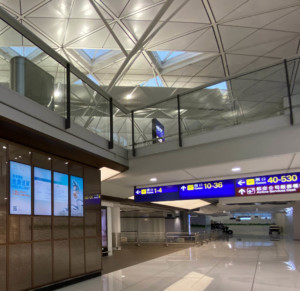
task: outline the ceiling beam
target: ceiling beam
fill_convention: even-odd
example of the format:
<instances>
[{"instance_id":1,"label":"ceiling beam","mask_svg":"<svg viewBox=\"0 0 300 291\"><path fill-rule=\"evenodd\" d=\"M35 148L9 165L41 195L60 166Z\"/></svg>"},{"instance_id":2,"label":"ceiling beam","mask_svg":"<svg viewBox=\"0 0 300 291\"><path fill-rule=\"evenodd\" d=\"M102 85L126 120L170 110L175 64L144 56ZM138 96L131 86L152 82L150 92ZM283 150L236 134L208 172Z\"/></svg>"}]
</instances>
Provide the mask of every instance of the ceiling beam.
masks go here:
<instances>
[{"instance_id":1,"label":"ceiling beam","mask_svg":"<svg viewBox=\"0 0 300 291\"><path fill-rule=\"evenodd\" d=\"M167 0L163 6L154 18L147 28L134 47L130 52L125 60L111 81L107 89L108 93L112 88L116 83L117 83L119 79L121 74L131 59L143 46L144 42L157 24L163 15L174 1L175 0Z\"/></svg>"},{"instance_id":2,"label":"ceiling beam","mask_svg":"<svg viewBox=\"0 0 300 291\"><path fill-rule=\"evenodd\" d=\"M116 35L111 27L108 23L98 7L97 7L96 3L92 0L89 0L90 3L93 7L103 22L118 45L123 53L127 58L128 54L121 42Z\"/></svg>"}]
</instances>

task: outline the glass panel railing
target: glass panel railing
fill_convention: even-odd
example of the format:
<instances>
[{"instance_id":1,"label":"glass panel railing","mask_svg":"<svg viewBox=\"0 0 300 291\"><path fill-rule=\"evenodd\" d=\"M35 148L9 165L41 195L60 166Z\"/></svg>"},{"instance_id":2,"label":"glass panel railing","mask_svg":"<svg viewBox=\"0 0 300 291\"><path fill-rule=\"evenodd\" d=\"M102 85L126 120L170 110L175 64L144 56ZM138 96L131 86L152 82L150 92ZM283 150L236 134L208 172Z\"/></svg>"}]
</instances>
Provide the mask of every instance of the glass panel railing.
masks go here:
<instances>
[{"instance_id":1,"label":"glass panel railing","mask_svg":"<svg viewBox=\"0 0 300 291\"><path fill-rule=\"evenodd\" d=\"M299 107L300 107L300 60L299 58L291 61L288 61L287 64L289 78L291 97L293 109Z\"/></svg>"},{"instance_id":2,"label":"glass panel railing","mask_svg":"<svg viewBox=\"0 0 300 291\"><path fill-rule=\"evenodd\" d=\"M144 109L140 110L134 112L134 121L136 126L134 134L135 147L137 148L152 144L166 142L176 139L178 139L178 114L177 99L175 98Z\"/></svg>"},{"instance_id":3,"label":"glass panel railing","mask_svg":"<svg viewBox=\"0 0 300 291\"><path fill-rule=\"evenodd\" d=\"M288 107L288 95L286 79L286 73L284 63L270 67L232 79L230 81L231 92L232 98L235 102L234 104L237 117L237 124L263 119L284 114L285 111Z\"/></svg>"},{"instance_id":4,"label":"glass panel railing","mask_svg":"<svg viewBox=\"0 0 300 291\"><path fill-rule=\"evenodd\" d=\"M227 82L222 82L197 91L195 91L180 97L180 112L182 136L191 135L196 133L209 131L215 129L235 125L236 115L235 110L233 110L233 102L229 91L227 87Z\"/></svg>"},{"instance_id":5,"label":"glass panel railing","mask_svg":"<svg viewBox=\"0 0 300 291\"><path fill-rule=\"evenodd\" d=\"M113 106L113 137L114 143L119 145L127 149L131 149L132 143L132 128L131 113L127 114L114 105Z\"/></svg>"},{"instance_id":6,"label":"glass panel railing","mask_svg":"<svg viewBox=\"0 0 300 291\"><path fill-rule=\"evenodd\" d=\"M66 69L56 61L12 28L8 26L0 19L0 27L3 27L0 33L0 85L7 87L23 95L55 112L64 117L66 116Z\"/></svg>"},{"instance_id":7,"label":"glass panel railing","mask_svg":"<svg viewBox=\"0 0 300 291\"><path fill-rule=\"evenodd\" d=\"M109 140L110 136L110 108L109 101L102 96L88 85L79 79L78 77L71 73L71 121L80 126L87 129L92 132Z\"/></svg>"}]
</instances>

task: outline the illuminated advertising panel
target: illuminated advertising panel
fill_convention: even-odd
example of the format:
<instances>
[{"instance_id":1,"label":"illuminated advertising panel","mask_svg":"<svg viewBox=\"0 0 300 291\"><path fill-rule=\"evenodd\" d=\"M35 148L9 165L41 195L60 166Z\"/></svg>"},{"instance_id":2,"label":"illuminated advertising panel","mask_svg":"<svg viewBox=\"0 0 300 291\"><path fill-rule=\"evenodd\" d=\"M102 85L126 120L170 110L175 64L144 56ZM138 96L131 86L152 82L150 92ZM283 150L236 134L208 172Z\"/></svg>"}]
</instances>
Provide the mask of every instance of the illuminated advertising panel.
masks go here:
<instances>
[{"instance_id":1,"label":"illuminated advertising panel","mask_svg":"<svg viewBox=\"0 0 300 291\"><path fill-rule=\"evenodd\" d=\"M107 237L107 210L106 208L102 208L101 211L101 223L102 239L102 248L104 248L108 246Z\"/></svg>"},{"instance_id":2,"label":"illuminated advertising panel","mask_svg":"<svg viewBox=\"0 0 300 291\"><path fill-rule=\"evenodd\" d=\"M16 214L31 215L31 166L12 161L10 163L10 214Z\"/></svg>"},{"instance_id":3,"label":"illuminated advertising panel","mask_svg":"<svg viewBox=\"0 0 300 291\"><path fill-rule=\"evenodd\" d=\"M69 200L68 189L69 182L68 181L68 175L63 173L55 172L53 173L53 177L54 203L54 215L57 216L68 216L69 214L69 208L68 204Z\"/></svg>"},{"instance_id":4,"label":"illuminated advertising panel","mask_svg":"<svg viewBox=\"0 0 300 291\"><path fill-rule=\"evenodd\" d=\"M51 215L51 171L49 170L44 169L36 167L34 167L34 214L37 215Z\"/></svg>"},{"instance_id":5,"label":"illuminated advertising panel","mask_svg":"<svg viewBox=\"0 0 300 291\"><path fill-rule=\"evenodd\" d=\"M164 139L165 133L164 126L156 119L152 119L152 133L153 143L161 143L165 141L165 137Z\"/></svg>"},{"instance_id":6,"label":"illuminated advertising panel","mask_svg":"<svg viewBox=\"0 0 300 291\"><path fill-rule=\"evenodd\" d=\"M83 178L74 176L72 176L70 177L71 199L71 216L83 216Z\"/></svg>"}]
</instances>

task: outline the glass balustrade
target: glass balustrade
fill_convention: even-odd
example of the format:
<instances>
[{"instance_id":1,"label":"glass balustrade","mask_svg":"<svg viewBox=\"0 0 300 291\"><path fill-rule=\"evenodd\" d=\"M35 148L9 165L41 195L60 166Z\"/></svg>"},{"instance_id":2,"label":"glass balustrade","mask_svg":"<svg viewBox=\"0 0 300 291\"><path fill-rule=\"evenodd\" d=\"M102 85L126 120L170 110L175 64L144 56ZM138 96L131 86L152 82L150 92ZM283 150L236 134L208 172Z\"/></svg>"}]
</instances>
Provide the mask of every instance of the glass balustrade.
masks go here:
<instances>
[{"instance_id":1,"label":"glass balustrade","mask_svg":"<svg viewBox=\"0 0 300 291\"><path fill-rule=\"evenodd\" d=\"M5 22L0 19L0 85L9 88L66 118L70 117L71 125L76 124L110 141L110 147L115 144L127 149L138 148L183 139L189 136L277 116L284 115L290 115L292 124L292 113L290 102L294 108L300 107L300 86L299 57L278 64L234 77L221 80L217 83L199 87L182 93L167 100L131 112L125 108L120 108L114 103L110 101L110 96L101 88L72 65L68 76L66 60L62 61L61 57L49 47L43 50L36 46L36 38L27 33L27 38L22 34L22 30L15 23L13 28ZM70 96L67 95L68 84L70 88ZM11 25L15 20L10 20ZM70 84L66 83L70 78ZM68 112L68 104L71 104Z\"/></svg>"}]
</instances>

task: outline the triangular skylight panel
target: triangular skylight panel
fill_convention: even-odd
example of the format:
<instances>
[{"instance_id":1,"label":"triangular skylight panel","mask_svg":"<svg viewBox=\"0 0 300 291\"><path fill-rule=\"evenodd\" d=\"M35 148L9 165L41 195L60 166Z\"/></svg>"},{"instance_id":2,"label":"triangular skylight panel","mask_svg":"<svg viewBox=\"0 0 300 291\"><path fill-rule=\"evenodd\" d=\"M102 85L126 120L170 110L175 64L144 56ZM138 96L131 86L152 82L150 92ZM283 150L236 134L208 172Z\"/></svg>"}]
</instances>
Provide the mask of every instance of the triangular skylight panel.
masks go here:
<instances>
[{"instance_id":1,"label":"triangular skylight panel","mask_svg":"<svg viewBox=\"0 0 300 291\"><path fill-rule=\"evenodd\" d=\"M160 62L163 63L164 63L169 60L178 56L185 54L187 52L181 51L156 51L156 53L158 57Z\"/></svg>"},{"instance_id":2,"label":"triangular skylight panel","mask_svg":"<svg viewBox=\"0 0 300 291\"><path fill-rule=\"evenodd\" d=\"M83 49L82 51L92 60L94 60L100 56L105 54L111 50L107 50L93 49Z\"/></svg>"},{"instance_id":3,"label":"triangular skylight panel","mask_svg":"<svg viewBox=\"0 0 300 291\"><path fill-rule=\"evenodd\" d=\"M38 48L34 47L21 47L18 46L14 47L9 47L19 55L25 57L29 56L32 53L37 50L39 50Z\"/></svg>"},{"instance_id":4,"label":"triangular skylight panel","mask_svg":"<svg viewBox=\"0 0 300 291\"><path fill-rule=\"evenodd\" d=\"M141 84L140 86L147 87L164 87L163 83L159 77L160 76L157 76Z\"/></svg>"}]
</instances>

